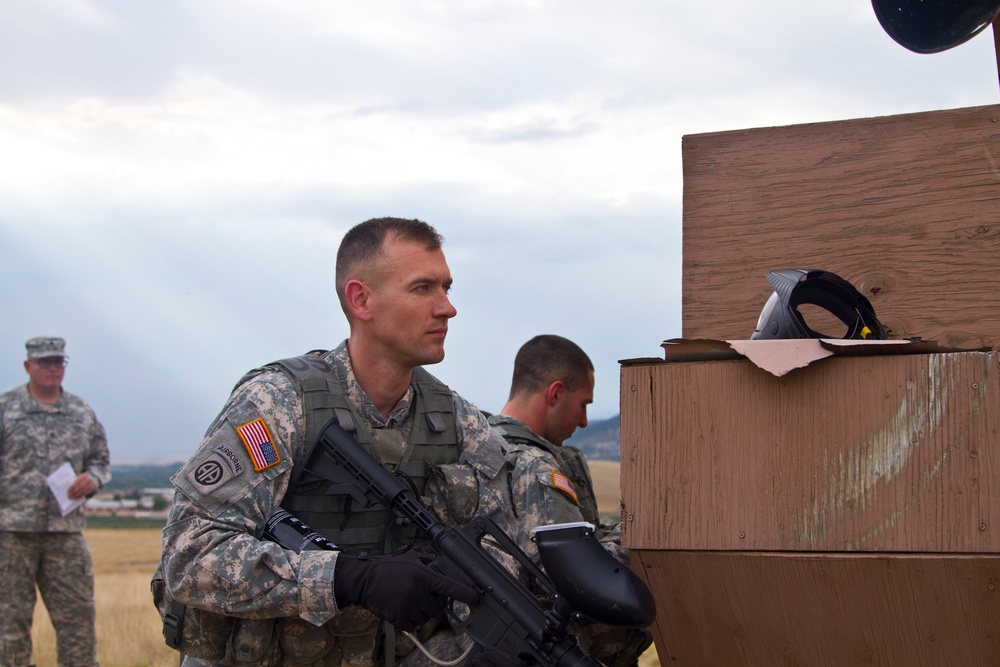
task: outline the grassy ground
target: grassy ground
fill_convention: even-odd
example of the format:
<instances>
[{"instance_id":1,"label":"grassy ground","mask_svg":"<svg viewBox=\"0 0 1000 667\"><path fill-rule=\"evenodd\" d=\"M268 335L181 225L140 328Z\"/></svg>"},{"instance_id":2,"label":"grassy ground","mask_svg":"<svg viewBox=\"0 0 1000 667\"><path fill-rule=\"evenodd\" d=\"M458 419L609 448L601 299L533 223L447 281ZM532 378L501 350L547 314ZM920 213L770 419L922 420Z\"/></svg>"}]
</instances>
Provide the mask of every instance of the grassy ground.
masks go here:
<instances>
[{"instance_id":1,"label":"grassy ground","mask_svg":"<svg viewBox=\"0 0 1000 667\"><path fill-rule=\"evenodd\" d=\"M151 601L148 583L160 557L159 528L122 528L90 527L85 534L94 562L99 662L104 667L176 667L179 655L164 644L160 618ZM40 667L56 666L54 633L46 611L40 600L36 607L33 633L35 662ZM602 512L617 512L619 502L617 489L618 465L595 462L600 465L592 465L596 491ZM660 663L653 648L640 659L640 667L658 667Z\"/></svg>"},{"instance_id":2,"label":"grassy ground","mask_svg":"<svg viewBox=\"0 0 1000 667\"><path fill-rule=\"evenodd\" d=\"M98 657L102 667L176 667L179 655L163 642L160 618L151 601L149 582L160 556L159 529L143 528L139 529L88 529L85 534L94 561L95 579L95 599L97 611ZM37 667L52 667L56 665L54 631L40 599L36 606L33 631L34 657Z\"/></svg>"},{"instance_id":3,"label":"grassy ground","mask_svg":"<svg viewBox=\"0 0 1000 667\"><path fill-rule=\"evenodd\" d=\"M594 493L603 519L607 518L616 522L619 520L621 500L620 495L620 463L611 461L588 461L594 486Z\"/></svg>"}]
</instances>

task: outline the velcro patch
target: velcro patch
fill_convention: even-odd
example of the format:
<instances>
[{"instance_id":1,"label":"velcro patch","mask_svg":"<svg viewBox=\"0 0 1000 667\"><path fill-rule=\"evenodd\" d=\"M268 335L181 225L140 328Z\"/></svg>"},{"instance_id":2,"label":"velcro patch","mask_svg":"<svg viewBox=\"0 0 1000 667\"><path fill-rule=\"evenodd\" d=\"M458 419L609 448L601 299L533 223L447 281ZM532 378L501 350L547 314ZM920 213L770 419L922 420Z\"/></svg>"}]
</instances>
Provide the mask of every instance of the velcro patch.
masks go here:
<instances>
[{"instance_id":1,"label":"velcro patch","mask_svg":"<svg viewBox=\"0 0 1000 667\"><path fill-rule=\"evenodd\" d=\"M553 487L559 490L572 499L574 503L579 504L578 496L574 484L568 477L553 469L552 474L552 481Z\"/></svg>"},{"instance_id":2,"label":"velcro patch","mask_svg":"<svg viewBox=\"0 0 1000 667\"><path fill-rule=\"evenodd\" d=\"M195 467L187 473L187 478L194 488L204 495L210 494L215 488L220 486L234 477L236 473L233 462L218 451L212 451Z\"/></svg>"},{"instance_id":3,"label":"velcro patch","mask_svg":"<svg viewBox=\"0 0 1000 667\"><path fill-rule=\"evenodd\" d=\"M260 472L279 463L281 459L270 433L263 419L259 418L253 421L243 425L236 429L250 455L255 472Z\"/></svg>"}]
</instances>

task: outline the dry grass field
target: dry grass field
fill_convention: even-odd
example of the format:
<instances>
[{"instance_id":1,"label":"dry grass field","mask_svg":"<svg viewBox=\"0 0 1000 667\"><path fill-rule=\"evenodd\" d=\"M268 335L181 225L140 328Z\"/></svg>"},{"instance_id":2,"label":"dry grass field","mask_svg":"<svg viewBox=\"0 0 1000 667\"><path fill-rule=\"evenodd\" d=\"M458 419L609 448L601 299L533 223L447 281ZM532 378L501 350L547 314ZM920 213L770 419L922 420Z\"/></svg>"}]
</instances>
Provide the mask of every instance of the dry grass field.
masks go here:
<instances>
[{"instance_id":1,"label":"dry grass field","mask_svg":"<svg viewBox=\"0 0 1000 667\"><path fill-rule=\"evenodd\" d=\"M159 531L155 529L88 529L85 534L94 562L99 662L104 667L175 667L178 663L178 654L164 644L160 619L151 601L149 582L159 558ZM55 638L47 613L40 600L36 606L33 634L35 663L40 667L56 667ZM598 498L602 512L613 513L618 511L618 463L600 462L591 463ZM659 661L652 648L641 658L640 667L658 667Z\"/></svg>"},{"instance_id":2,"label":"dry grass field","mask_svg":"<svg viewBox=\"0 0 1000 667\"><path fill-rule=\"evenodd\" d=\"M149 588L150 579L159 559L159 531L155 529L88 529L85 534L94 562L97 615L98 656L101 667L175 667L178 663L178 654L164 644L159 616L152 603ZM54 631L40 599L36 605L33 635L35 661L38 667L56 667Z\"/></svg>"},{"instance_id":3,"label":"dry grass field","mask_svg":"<svg viewBox=\"0 0 1000 667\"><path fill-rule=\"evenodd\" d=\"M604 515L612 515L616 517L620 515L621 496L620 491L620 463L611 461L588 461L594 486L594 490L600 512Z\"/></svg>"}]
</instances>

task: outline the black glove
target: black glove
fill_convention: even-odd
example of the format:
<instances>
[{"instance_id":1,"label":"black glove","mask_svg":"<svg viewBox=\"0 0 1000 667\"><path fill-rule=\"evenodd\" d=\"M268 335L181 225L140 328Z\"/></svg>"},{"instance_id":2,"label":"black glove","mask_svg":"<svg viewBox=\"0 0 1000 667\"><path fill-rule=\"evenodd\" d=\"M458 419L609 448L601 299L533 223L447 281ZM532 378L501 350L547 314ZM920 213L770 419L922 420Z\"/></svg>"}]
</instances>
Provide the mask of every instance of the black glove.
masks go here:
<instances>
[{"instance_id":1,"label":"black glove","mask_svg":"<svg viewBox=\"0 0 1000 667\"><path fill-rule=\"evenodd\" d=\"M343 607L354 604L364 607L380 618L403 630L410 630L439 615L445 606L447 597L472 605L480 599L475 590L432 569L423 562L420 553L409 551L402 554L368 558L339 554L336 562L333 586L337 605Z\"/></svg>"},{"instance_id":2,"label":"black glove","mask_svg":"<svg viewBox=\"0 0 1000 667\"><path fill-rule=\"evenodd\" d=\"M516 656L510 654L495 647L489 646L475 650L471 657L471 663L472 667L527 667L527 663Z\"/></svg>"}]
</instances>

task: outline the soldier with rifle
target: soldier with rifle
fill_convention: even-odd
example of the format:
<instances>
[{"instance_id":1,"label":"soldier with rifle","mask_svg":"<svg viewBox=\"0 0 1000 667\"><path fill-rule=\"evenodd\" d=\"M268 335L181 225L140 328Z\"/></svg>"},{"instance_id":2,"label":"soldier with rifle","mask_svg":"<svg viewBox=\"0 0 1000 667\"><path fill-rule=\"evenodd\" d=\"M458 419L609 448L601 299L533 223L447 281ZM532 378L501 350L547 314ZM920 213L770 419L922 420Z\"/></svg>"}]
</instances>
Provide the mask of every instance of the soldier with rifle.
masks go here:
<instances>
[{"instance_id":1,"label":"soldier with rifle","mask_svg":"<svg viewBox=\"0 0 1000 667\"><path fill-rule=\"evenodd\" d=\"M185 655L182 665L295 665L369 667L450 664L503 667L535 663L563 667L591 664L565 630L569 602L543 603L511 573L530 565L507 535L514 531L504 442L480 412L421 367L442 361L449 320L457 313L447 297L452 281L437 232L423 221L382 218L361 223L346 233L337 255L336 287L351 329L348 339L336 348L281 360L252 371L242 378L190 461L172 479L177 493L162 538L162 560L153 582L154 599L163 617L165 640ZM343 475L332 457L346 447L330 447L331 432L358 449L345 459L361 481ZM307 542L280 539L290 526L308 525L320 534ZM368 467L356 467L361 451ZM469 524L471 533L455 532Z\"/></svg>"},{"instance_id":2,"label":"soldier with rifle","mask_svg":"<svg viewBox=\"0 0 1000 667\"><path fill-rule=\"evenodd\" d=\"M449 320L457 314L447 295L453 282L437 230L423 221L381 217L354 226L342 239L336 261L336 291L350 328L349 338L334 349L284 360L253 370L241 379L189 462L172 479L177 491L162 538L162 561L153 582L154 598L165 620L165 638L186 656L184 665L349 665L359 667L420 663L425 660L402 630L430 644L434 634L453 633L442 612L447 599L473 604L478 594L471 588L426 566L409 546L420 543L414 527L402 525L388 509L364 508L327 485L304 482L320 427L331 418L373 452L383 466L404 476L440 519L456 526L486 515L508 531L512 529L503 440L491 430L481 412L421 367L442 361ZM297 514L340 547L340 551L294 551L262 538L265 524L279 507ZM474 656L475 664L520 665L521 660L492 649Z\"/></svg>"}]
</instances>

